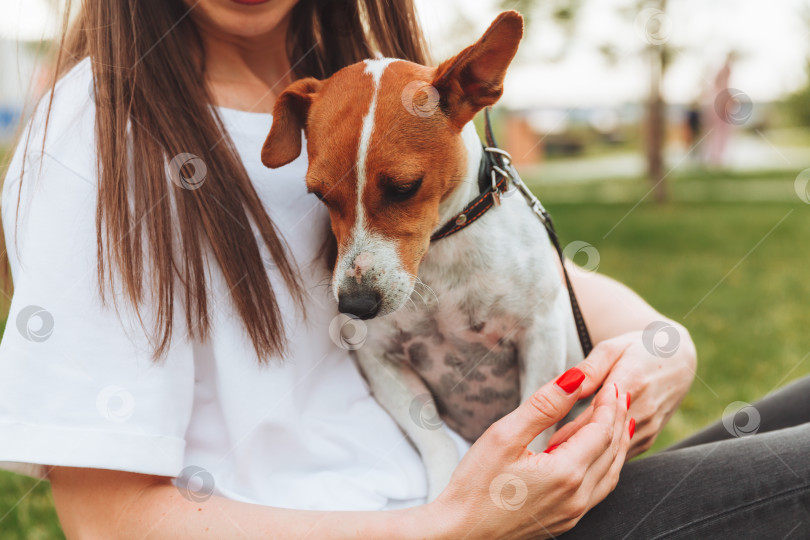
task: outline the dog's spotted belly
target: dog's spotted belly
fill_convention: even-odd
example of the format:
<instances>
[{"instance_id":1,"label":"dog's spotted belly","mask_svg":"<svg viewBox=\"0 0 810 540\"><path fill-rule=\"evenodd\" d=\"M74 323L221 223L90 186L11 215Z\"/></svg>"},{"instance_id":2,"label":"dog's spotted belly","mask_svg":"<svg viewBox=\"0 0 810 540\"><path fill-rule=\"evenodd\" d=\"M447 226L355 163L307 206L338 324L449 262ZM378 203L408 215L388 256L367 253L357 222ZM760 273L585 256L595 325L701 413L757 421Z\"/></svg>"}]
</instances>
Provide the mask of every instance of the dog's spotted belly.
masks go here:
<instances>
[{"instance_id":1,"label":"dog's spotted belly","mask_svg":"<svg viewBox=\"0 0 810 540\"><path fill-rule=\"evenodd\" d=\"M399 337L390 352L401 360L408 362L423 379L433 395L439 413L444 423L472 443L494 422L515 409L520 401L520 372L516 342L506 337L508 325L495 322L481 323L475 327L455 332L443 332L439 330L440 326L435 320L421 322L408 330L400 330Z\"/></svg>"}]
</instances>

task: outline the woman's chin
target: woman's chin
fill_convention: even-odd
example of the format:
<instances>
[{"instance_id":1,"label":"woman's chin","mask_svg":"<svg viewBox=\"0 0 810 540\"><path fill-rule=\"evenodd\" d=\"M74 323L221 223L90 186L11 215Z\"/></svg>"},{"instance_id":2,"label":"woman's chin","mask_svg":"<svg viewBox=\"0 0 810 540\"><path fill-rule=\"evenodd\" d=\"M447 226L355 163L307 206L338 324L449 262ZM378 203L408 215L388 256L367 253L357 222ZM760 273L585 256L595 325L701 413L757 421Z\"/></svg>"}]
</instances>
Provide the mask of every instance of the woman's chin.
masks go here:
<instances>
[{"instance_id":1,"label":"woman's chin","mask_svg":"<svg viewBox=\"0 0 810 540\"><path fill-rule=\"evenodd\" d=\"M199 24L218 33L245 38L252 38L267 35L277 28L297 2L293 0L272 1L266 0L201 0L197 3L189 5L189 0L184 0L189 7L193 9L192 15Z\"/></svg>"}]
</instances>

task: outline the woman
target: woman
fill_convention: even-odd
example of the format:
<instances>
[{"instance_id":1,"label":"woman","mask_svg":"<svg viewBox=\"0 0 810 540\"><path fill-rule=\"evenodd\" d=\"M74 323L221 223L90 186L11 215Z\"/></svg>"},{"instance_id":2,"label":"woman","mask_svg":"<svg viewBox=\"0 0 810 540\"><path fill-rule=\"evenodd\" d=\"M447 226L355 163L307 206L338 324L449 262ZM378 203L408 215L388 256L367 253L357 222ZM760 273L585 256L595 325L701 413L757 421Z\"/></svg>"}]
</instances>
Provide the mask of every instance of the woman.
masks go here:
<instances>
[{"instance_id":1,"label":"woman","mask_svg":"<svg viewBox=\"0 0 810 540\"><path fill-rule=\"evenodd\" d=\"M329 221L319 202L304 192L305 156L276 172L263 168L258 160L275 98L291 80L304 76L325 77L344 66L379 52L424 63L424 50L410 0L349 2L217 0L149 2L86 0L59 54L59 83L38 110L13 159L4 185L3 218L15 289L9 323L0 348L0 455L9 468L49 478L60 519L68 537L356 537L548 537L569 530L614 489L625 459L648 449L694 378L695 352L686 330L661 316L625 287L598 275L574 278L597 347L585 362L491 427L467 453L446 490L437 501L423 505L427 485L418 455L368 393L345 347L329 333L336 312L323 284L329 273L321 261ZM660 521L654 507L638 525L626 516L645 511L678 481L678 466L696 466L698 458L671 460L663 454L623 467L641 471L586 517L571 534L649 534ZM595 393L594 405L552 441L562 445L536 457L525 452L527 441L565 416L577 399ZM653 323L667 325L679 346L661 358L646 350L643 333ZM673 474L661 479L643 463L663 463ZM699 506L686 502L677 515L697 516ZM701 459L721 468L726 450ZM786 462L802 473L808 469L785 451ZM782 505L802 503L797 493Z\"/></svg>"}]
</instances>

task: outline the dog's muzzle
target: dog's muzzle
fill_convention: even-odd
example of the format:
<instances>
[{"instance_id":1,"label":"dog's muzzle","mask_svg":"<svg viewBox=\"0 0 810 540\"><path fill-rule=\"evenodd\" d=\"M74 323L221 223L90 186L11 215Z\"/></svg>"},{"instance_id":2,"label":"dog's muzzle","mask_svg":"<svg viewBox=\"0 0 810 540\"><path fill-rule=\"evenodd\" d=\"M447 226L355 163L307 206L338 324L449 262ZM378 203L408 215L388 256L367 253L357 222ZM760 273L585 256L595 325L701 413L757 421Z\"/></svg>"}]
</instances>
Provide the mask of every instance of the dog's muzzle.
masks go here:
<instances>
[{"instance_id":1,"label":"dog's muzzle","mask_svg":"<svg viewBox=\"0 0 810 540\"><path fill-rule=\"evenodd\" d=\"M414 277L404 271L393 243L378 237L365 236L348 248L343 256L339 257L333 274L332 287L340 312L362 319L368 319L389 314L403 306L413 291Z\"/></svg>"},{"instance_id":2,"label":"dog's muzzle","mask_svg":"<svg viewBox=\"0 0 810 540\"><path fill-rule=\"evenodd\" d=\"M348 286L342 287L338 295L338 308L340 312L354 316L360 319L369 319L374 317L379 313L382 302L381 296L377 291L366 285L349 282Z\"/></svg>"}]
</instances>

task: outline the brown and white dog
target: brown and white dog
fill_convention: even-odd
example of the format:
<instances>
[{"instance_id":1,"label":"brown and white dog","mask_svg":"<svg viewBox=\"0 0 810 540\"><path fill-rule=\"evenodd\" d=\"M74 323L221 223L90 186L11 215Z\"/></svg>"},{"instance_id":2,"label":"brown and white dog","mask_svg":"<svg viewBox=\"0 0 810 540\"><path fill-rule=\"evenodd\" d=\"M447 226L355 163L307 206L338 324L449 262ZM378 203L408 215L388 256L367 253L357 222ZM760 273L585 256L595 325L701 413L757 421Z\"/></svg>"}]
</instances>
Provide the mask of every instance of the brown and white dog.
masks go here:
<instances>
[{"instance_id":1,"label":"brown and white dog","mask_svg":"<svg viewBox=\"0 0 810 540\"><path fill-rule=\"evenodd\" d=\"M303 130L306 135L308 158L307 187L328 207L338 251L331 284L340 311L367 320L367 341L354 353L376 399L387 409L418 449L426 466L431 501L443 490L459 460L458 449L444 428L445 424L471 442L547 381L582 359L569 303L545 229L520 197L506 197L475 224L431 245L431 234L479 195L478 172L483 149L471 121L477 112L500 99L507 69L516 52L523 33L523 18L514 11L502 13L475 44L434 68L389 58L371 59L346 67L324 81L308 78L294 82L277 99L272 127L262 150L262 163L275 169L300 156ZM432 396L443 423L422 418L425 396ZM551 433L540 435L531 448L542 450Z\"/></svg>"}]
</instances>

